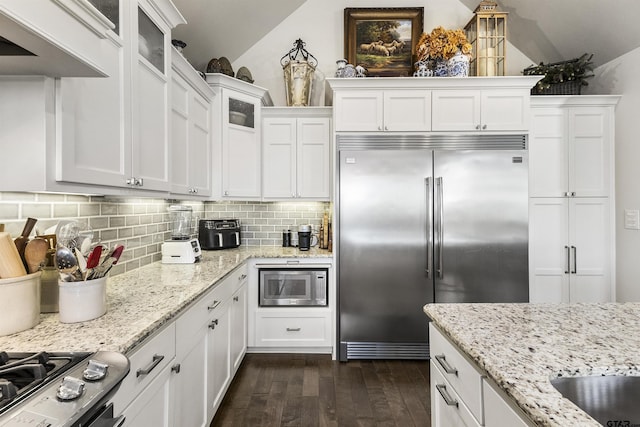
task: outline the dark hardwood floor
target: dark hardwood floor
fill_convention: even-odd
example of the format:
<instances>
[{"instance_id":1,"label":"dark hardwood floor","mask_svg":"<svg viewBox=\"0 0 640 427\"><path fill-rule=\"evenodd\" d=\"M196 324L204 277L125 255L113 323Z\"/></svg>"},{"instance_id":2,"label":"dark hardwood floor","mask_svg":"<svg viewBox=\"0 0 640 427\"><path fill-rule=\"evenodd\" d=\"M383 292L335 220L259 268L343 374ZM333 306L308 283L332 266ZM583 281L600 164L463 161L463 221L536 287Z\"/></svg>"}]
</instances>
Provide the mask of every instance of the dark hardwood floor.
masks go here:
<instances>
[{"instance_id":1,"label":"dark hardwood floor","mask_svg":"<svg viewBox=\"0 0 640 427\"><path fill-rule=\"evenodd\" d=\"M428 361L403 361L397 360L336 362L328 355L303 354L299 355L247 354L210 427L227 426L297 426L306 427L343 426L430 427L429 366Z\"/></svg>"}]
</instances>

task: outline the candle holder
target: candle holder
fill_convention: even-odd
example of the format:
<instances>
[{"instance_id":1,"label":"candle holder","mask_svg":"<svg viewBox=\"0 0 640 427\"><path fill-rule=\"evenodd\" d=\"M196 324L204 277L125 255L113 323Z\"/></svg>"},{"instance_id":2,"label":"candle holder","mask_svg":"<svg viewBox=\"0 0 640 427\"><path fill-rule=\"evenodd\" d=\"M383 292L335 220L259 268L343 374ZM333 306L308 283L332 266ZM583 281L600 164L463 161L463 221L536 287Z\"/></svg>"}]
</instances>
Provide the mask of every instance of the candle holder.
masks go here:
<instances>
[{"instance_id":1,"label":"candle holder","mask_svg":"<svg viewBox=\"0 0 640 427\"><path fill-rule=\"evenodd\" d=\"M470 62L470 74L473 76L502 76L506 75L507 13L498 10L496 1L487 0L483 0L474 11L474 16L465 27L465 31L468 39L472 46L472 58Z\"/></svg>"},{"instance_id":2,"label":"candle holder","mask_svg":"<svg viewBox=\"0 0 640 427\"><path fill-rule=\"evenodd\" d=\"M294 47L286 54L281 58L280 62L283 67L287 102L287 106L308 106L310 103L311 94L314 72L317 65L317 59L304 48L305 44L301 39L297 39L294 43Z\"/></svg>"}]
</instances>

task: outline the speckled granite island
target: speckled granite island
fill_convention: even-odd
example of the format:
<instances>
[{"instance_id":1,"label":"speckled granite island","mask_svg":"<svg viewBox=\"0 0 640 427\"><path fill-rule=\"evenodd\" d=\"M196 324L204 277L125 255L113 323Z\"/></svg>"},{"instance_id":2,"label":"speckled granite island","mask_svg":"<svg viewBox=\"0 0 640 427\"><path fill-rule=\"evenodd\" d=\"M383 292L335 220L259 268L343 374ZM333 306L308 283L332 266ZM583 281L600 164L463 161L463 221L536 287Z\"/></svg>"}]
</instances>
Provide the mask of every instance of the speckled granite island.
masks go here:
<instances>
[{"instance_id":1,"label":"speckled granite island","mask_svg":"<svg viewBox=\"0 0 640 427\"><path fill-rule=\"evenodd\" d=\"M34 328L15 334L0 337L0 348L4 351L88 351L109 350L127 353L133 349L147 337L174 318L201 295L214 286L230 272L249 258L293 258L332 257L331 253L313 248L309 251L302 252L295 248L245 246L240 248L215 251L204 251L200 262L192 264L163 264L158 262L109 278L107 286L107 313L101 317L87 322L65 324L60 322L58 314L42 314L40 323Z\"/></svg>"},{"instance_id":2,"label":"speckled granite island","mask_svg":"<svg viewBox=\"0 0 640 427\"><path fill-rule=\"evenodd\" d=\"M433 321L434 325L477 365L482 372L499 386L535 424L545 426L596 426L601 425L561 395L550 383L549 377L598 374L640 375L640 303L608 304L427 304L423 310Z\"/></svg>"}]
</instances>

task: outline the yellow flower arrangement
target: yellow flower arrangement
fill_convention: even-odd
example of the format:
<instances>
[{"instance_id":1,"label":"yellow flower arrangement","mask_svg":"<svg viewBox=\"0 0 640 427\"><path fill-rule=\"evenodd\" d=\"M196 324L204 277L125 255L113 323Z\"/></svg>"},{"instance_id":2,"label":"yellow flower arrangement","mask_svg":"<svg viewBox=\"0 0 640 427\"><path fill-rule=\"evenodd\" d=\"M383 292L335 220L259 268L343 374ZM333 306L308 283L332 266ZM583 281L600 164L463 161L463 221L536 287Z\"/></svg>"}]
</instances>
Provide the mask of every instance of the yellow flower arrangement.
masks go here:
<instances>
[{"instance_id":1,"label":"yellow flower arrangement","mask_svg":"<svg viewBox=\"0 0 640 427\"><path fill-rule=\"evenodd\" d=\"M464 32L462 29L450 30L444 29L441 25L432 30L430 34L423 33L420 38L417 45L417 57L419 61L424 61L428 59L442 59L447 60L454 56L459 49L463 55L471 56L472 46L468 41Z\"/></svg>"}]
</instances>

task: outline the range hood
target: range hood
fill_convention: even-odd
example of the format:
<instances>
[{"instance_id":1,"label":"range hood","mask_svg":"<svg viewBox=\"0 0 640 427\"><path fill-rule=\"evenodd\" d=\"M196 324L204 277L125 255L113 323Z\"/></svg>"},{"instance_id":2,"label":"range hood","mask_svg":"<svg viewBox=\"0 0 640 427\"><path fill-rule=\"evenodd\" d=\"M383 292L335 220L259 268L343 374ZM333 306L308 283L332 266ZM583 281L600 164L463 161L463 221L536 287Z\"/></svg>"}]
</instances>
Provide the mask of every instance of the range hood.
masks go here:
<instances>
[{"instance_id":1,"label":"range hood","mask_svg":"<svg viewBox=\"0 0 640 427\"><path fill-rule=\"evenodd\" d=\"M0 0L0 75L44 75L54 77L106 77L104 62L105 55L102 55L103 44L107 42L107 32L114 28L113 24L105 17L87 0Z\"/></svg>"}]
</instances>

